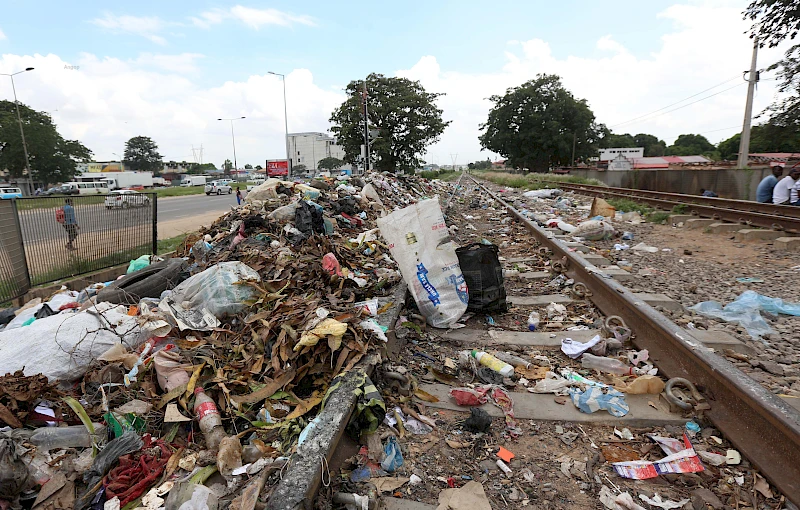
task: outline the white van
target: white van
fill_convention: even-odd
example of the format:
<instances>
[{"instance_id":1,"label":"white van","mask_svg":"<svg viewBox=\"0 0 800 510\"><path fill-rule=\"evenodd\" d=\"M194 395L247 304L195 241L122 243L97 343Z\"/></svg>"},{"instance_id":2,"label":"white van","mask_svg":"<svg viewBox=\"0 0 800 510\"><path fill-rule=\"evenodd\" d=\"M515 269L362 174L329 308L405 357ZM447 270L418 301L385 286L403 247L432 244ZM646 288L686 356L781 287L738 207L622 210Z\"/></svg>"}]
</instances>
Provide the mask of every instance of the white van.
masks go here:
<instances>
[{"instance_id":1,"label":"white van","mask_svg":"<svg viewBox=\"0 0 800 510\"><path fill-rule=\"evenodd\" d=\"M64 185L73 190L77 189L79 195L102 194L106 194L109 193L108 183L98 181L96 182L71 182Z\"/></svg>"}]
</instances>

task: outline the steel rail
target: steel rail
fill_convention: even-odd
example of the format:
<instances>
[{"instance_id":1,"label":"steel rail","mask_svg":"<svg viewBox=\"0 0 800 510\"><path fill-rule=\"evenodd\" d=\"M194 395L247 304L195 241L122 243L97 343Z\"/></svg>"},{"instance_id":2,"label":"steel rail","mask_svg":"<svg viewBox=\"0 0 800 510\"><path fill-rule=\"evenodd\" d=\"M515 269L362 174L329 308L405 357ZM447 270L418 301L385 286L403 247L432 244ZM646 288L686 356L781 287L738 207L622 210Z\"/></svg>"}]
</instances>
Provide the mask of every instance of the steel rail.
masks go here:
<instances>
[{"instance_id":1,"label":"steel rail","mask_svg":"<svg viewBox=\"0 0 800 510\"><path fill-rule=\"evenodd\" d=\"M561 189L592 196L630 199L671 211L676 206L685 206L687 214L756 227L766 228L800 234L800 207L768 204L739 200L714 198L622 188L612 188L590 185L557 183Z\"/></svg>"},{"instance_id":2,"label":"steel rail","mask_svg":"<svg viewBox=\"0 0 800 510\"><path fill-rule=\"evenodd\" d=\"M587 261L578 252L573 252L563 243L529 220L493 192L472 178L485 192L499 203L528 229L538 242L552 250L556 260L560 259L565 263L568 276L585 284L592 293L591 300L605 315L619 315L635 333L635 343L639 348L648 349L651 357L661 373L670 378L682 377L693 382L704 395L710 404L710 409L705 411L705 415L764 476L796 505L800 505L800 412L764 388L729 362L709 350L687 330L682 329Z\"/></svg>"}]
</instances>

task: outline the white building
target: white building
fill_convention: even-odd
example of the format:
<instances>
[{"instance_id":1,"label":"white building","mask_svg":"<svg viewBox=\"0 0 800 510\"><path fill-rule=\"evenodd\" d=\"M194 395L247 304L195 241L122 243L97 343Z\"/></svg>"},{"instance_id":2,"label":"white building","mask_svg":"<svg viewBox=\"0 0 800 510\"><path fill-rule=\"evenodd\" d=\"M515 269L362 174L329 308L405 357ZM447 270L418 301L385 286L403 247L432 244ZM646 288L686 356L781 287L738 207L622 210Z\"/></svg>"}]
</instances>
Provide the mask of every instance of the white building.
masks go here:
<instances>
[{"instance_id":1,"label":"white building","mask_svg":"<svg viewBox=\"0 0 800 510\"><path fill-rule=\"evenodd\" d=\"M599 160L602 162L615 160L618 155L622 155L629 159L640 158L644 157L644 147L639 147L637 148L608 148L599 150Z\"/></svg>"},{"instance_id":2,"label":"white building","mask_svg":"<svg viewBox=\"0 0 800 510\"><path fill-rule=\"evenodd\" d=\"M314 170L318 169L319 161L328 157L332 157L344 160L345 154L343 148L335 143L336 141L333 137L325 133L319 132L304 132L300 133L289 133L289 148L292 167L302 164L306 166L307 169ZM350 165L346 165L342 168L348 169Z\"/></svg>"}]
</instances>

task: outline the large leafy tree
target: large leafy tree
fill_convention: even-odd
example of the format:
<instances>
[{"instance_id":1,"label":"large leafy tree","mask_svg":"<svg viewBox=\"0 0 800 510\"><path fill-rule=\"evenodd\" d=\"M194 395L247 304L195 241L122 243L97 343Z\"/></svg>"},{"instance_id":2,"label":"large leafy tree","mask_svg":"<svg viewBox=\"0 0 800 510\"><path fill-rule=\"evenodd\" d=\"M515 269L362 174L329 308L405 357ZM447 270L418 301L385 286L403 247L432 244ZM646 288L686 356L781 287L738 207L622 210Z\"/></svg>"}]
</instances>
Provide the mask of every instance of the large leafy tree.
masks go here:
<instances>
[{"instance_id":1,"label":"large leafy tree","mask_svg":"<svg viewBox=\"0 0 800 510\"><path fill-rule=\"evenodd\" d=\"M216 170L216 166L212 163L207 163L199 164L195 163L189 168L188 173L193 174L201 174L210 172Z\"/></svg>"},{"instance_id":2,"label":"large leafy tree","mask_svg":"<svg viewBox=\"0 0 800 510\"><path fill-rule=\"evenodd\" d=\"M371 159L376 169L383 171L410 170L419 166L419 156L425 152L425 148L438 141L449 121L442 121L442 110L436 106L435 100L443 94L427 92L419 82L403 78L388 77L373 73L368 76L366 82L366 93L369 130L378 133L370 149ZM345 151L345 163L357 164L364 141L364 80L356 80L349 83L346 89L347 99L334 111L330 120L334 124L331 130L336 136Z\"/></svg>"},{"instance_id":3,"label":"large leafy tree","mask_svg":"<svg viewBox=\"0 0 800 510\"><path fill-rule=\"evenodd\" d=\"M667 147L665 142L653 135L641 133L634 136L627 134L616 134L612 133L608 130L606 130L600 142L600 148L607 148L644 147L644 157L654 157L663 156Z\"/></svg>"},{"instance_id":4,"label":"large leafy tree","mask_svg":"<svg viewBox=\"0 0 800 510\"><path fill-rule=\"evenodd\" d=\"M341 168L344 164L343 160L333 157L328 157L321 159L318 163L319 168L331 171Z\"/></svg>"},{"instance_id":5,"label":"large leafy tree","mask_svg":"<svg viewBox=\"0 0 800 510\"><path fill-rule=\"evenodd\" d=\"M563 86L559 77L555 75L539 74L536 78L517 87L508 89L504 95L489 97L494 104L486 122L480 126L483 133L479 138L482 147L504 156L510 166L546 173L551 165L561 165L570 163L574 141L576 159L595 155L604 128L596 124L594 116L585 99L577 99Z\"/></svg>"},{"instance_id":6,"label":"large leafy tree","mask_svg":"<svg viewBox=\"0 0 800 510\"><path fill-rule=\"evenodd\" d=\"M228 172L233 169L234 166L230 159L226 159L223 163L222 167L224 172Z\"/></svg>"},{"instance_id":7,"label":"large leafy tree","mask_svg":"<svg viewBox=\"0 0 800 510\"><path fill-rule=\"evenodd\" d=\"M599 146L602 148L627 148L636 147L634 137L629 134L615 134L609 132L608 134L604 135L600 141Z\"/></svg>"},{"instance_id":8,"label":"large leafy tree","mask_svg":"<svg viewBox=\"0 0 800 510\"><path fill-rule=\"evenodd\" d=\"M77 140L65 140L58 132L50 116L45 113L36 111L20 103L20 113L26 140L33 180L45 186L52 183L71 181L77 172L77 162L88 161L93 153ZM26 165L19 124L17 117L15 103L8 101L0 101L0 169L7 169L13 178L19 178L26 174Z\"/></svg>"},{"instance_id":9,"label":"large leafy tree","mask_svg":"<svg viewBox=\"0 0 800 510\"><path fill-rule=\"evenodd\" d=\"M753 0L744 11L745 18L752 20L751 37L758 37L760 44L774 47L786 40L794 40L800 31L800 11L797 0ZM800 44L794 44L786 52L783 59L768 69L778 68L779 90L784 96L772 104L765 112L770 114L769 122L776 125L800 127Z\"/></svg>"},{"instance_id":10,"label":"large leafy tree","mask_svg":"<svg viewBox=\"0 0 800 510\"><path fill-rule=\"evenodd\" d=\"M755 126L751 129L750 153L789 152L796 152L800 144L800 130L793 126L783 126L775 124L768 123ZM728 139L719 143L718 148L720 155L723 159L737 159L740 143L741 133L737 133Z\"/></svg>"},{"instance_id":11,"label":"large leafy tree","mask_svg":"<svg viewBox=\"0 0 800 510\"><path fill-rule=\"evenodd\" d=\"M137 136L127 140L124 155L124 165L129 168L135 171L150 171L157 175L161 173L163 166L162 156L159 154L157 145L150 137L142 136Z\"/></svg>"},{"instance_id":12,"label":"large leafy tree","mask_svg":"<svg viewBox=\"0 0 800 510\"><path fill-rule=\"evenodd\" d=\"M666 149L666 155L675 156L683 156L709 154L713 153L716 147L707 140L704 136L697 134L683 134L678 136L674 143Z\"/></svg>"}]
</instances>

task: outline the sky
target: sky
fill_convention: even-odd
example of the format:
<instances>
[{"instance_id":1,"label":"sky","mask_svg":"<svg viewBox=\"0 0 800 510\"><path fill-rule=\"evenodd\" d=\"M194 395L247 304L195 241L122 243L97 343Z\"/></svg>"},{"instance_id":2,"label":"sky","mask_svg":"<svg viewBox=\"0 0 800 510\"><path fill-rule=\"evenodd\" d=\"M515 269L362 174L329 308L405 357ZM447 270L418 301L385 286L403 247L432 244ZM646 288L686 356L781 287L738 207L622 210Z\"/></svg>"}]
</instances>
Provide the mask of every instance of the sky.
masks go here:
<instances>
[{"instance_id":1,"label":"sky","mask_svg":"<svg viewBox=\"0 0 800 510\"><path fill-rule=\"evenodd\" d=\"M237 163L264 164L265 160L285 157L283 84L284 74L289 132L329 131L331 113L344 99L344 86L372 72L418 80L430 92L445 93L437 102L450 125L423 158L440 165L498 158L494 153L482 151L477 137L492 105L488 98L534 78L539 73L558 74L574 96L587 100L597 119L617 133L651 133L671 144L680 133L701 133L715 144L741 130L747 88L741 73L750 67L752 47L741 12L748 0L549 1L461 0L386 2L275 1L271 2L155 1L121 2L0 1L0 74L35 68L14 78L18 100L37 110L49 112L65 139L78 139L94 152L95 161L118 161L128 138L140 135L154 138L165 160L194 161L203 146L203 161L221 165L225 158L233 159L231 122L216 119L246 117L234 122ZM756 115L776 98L775 72L762 72L753 104ZM764 70L781 57L783 48L759 49L758 68ZM0 99L14 100L10 80L0 75Z\"/></svg>"}]
</instances>

